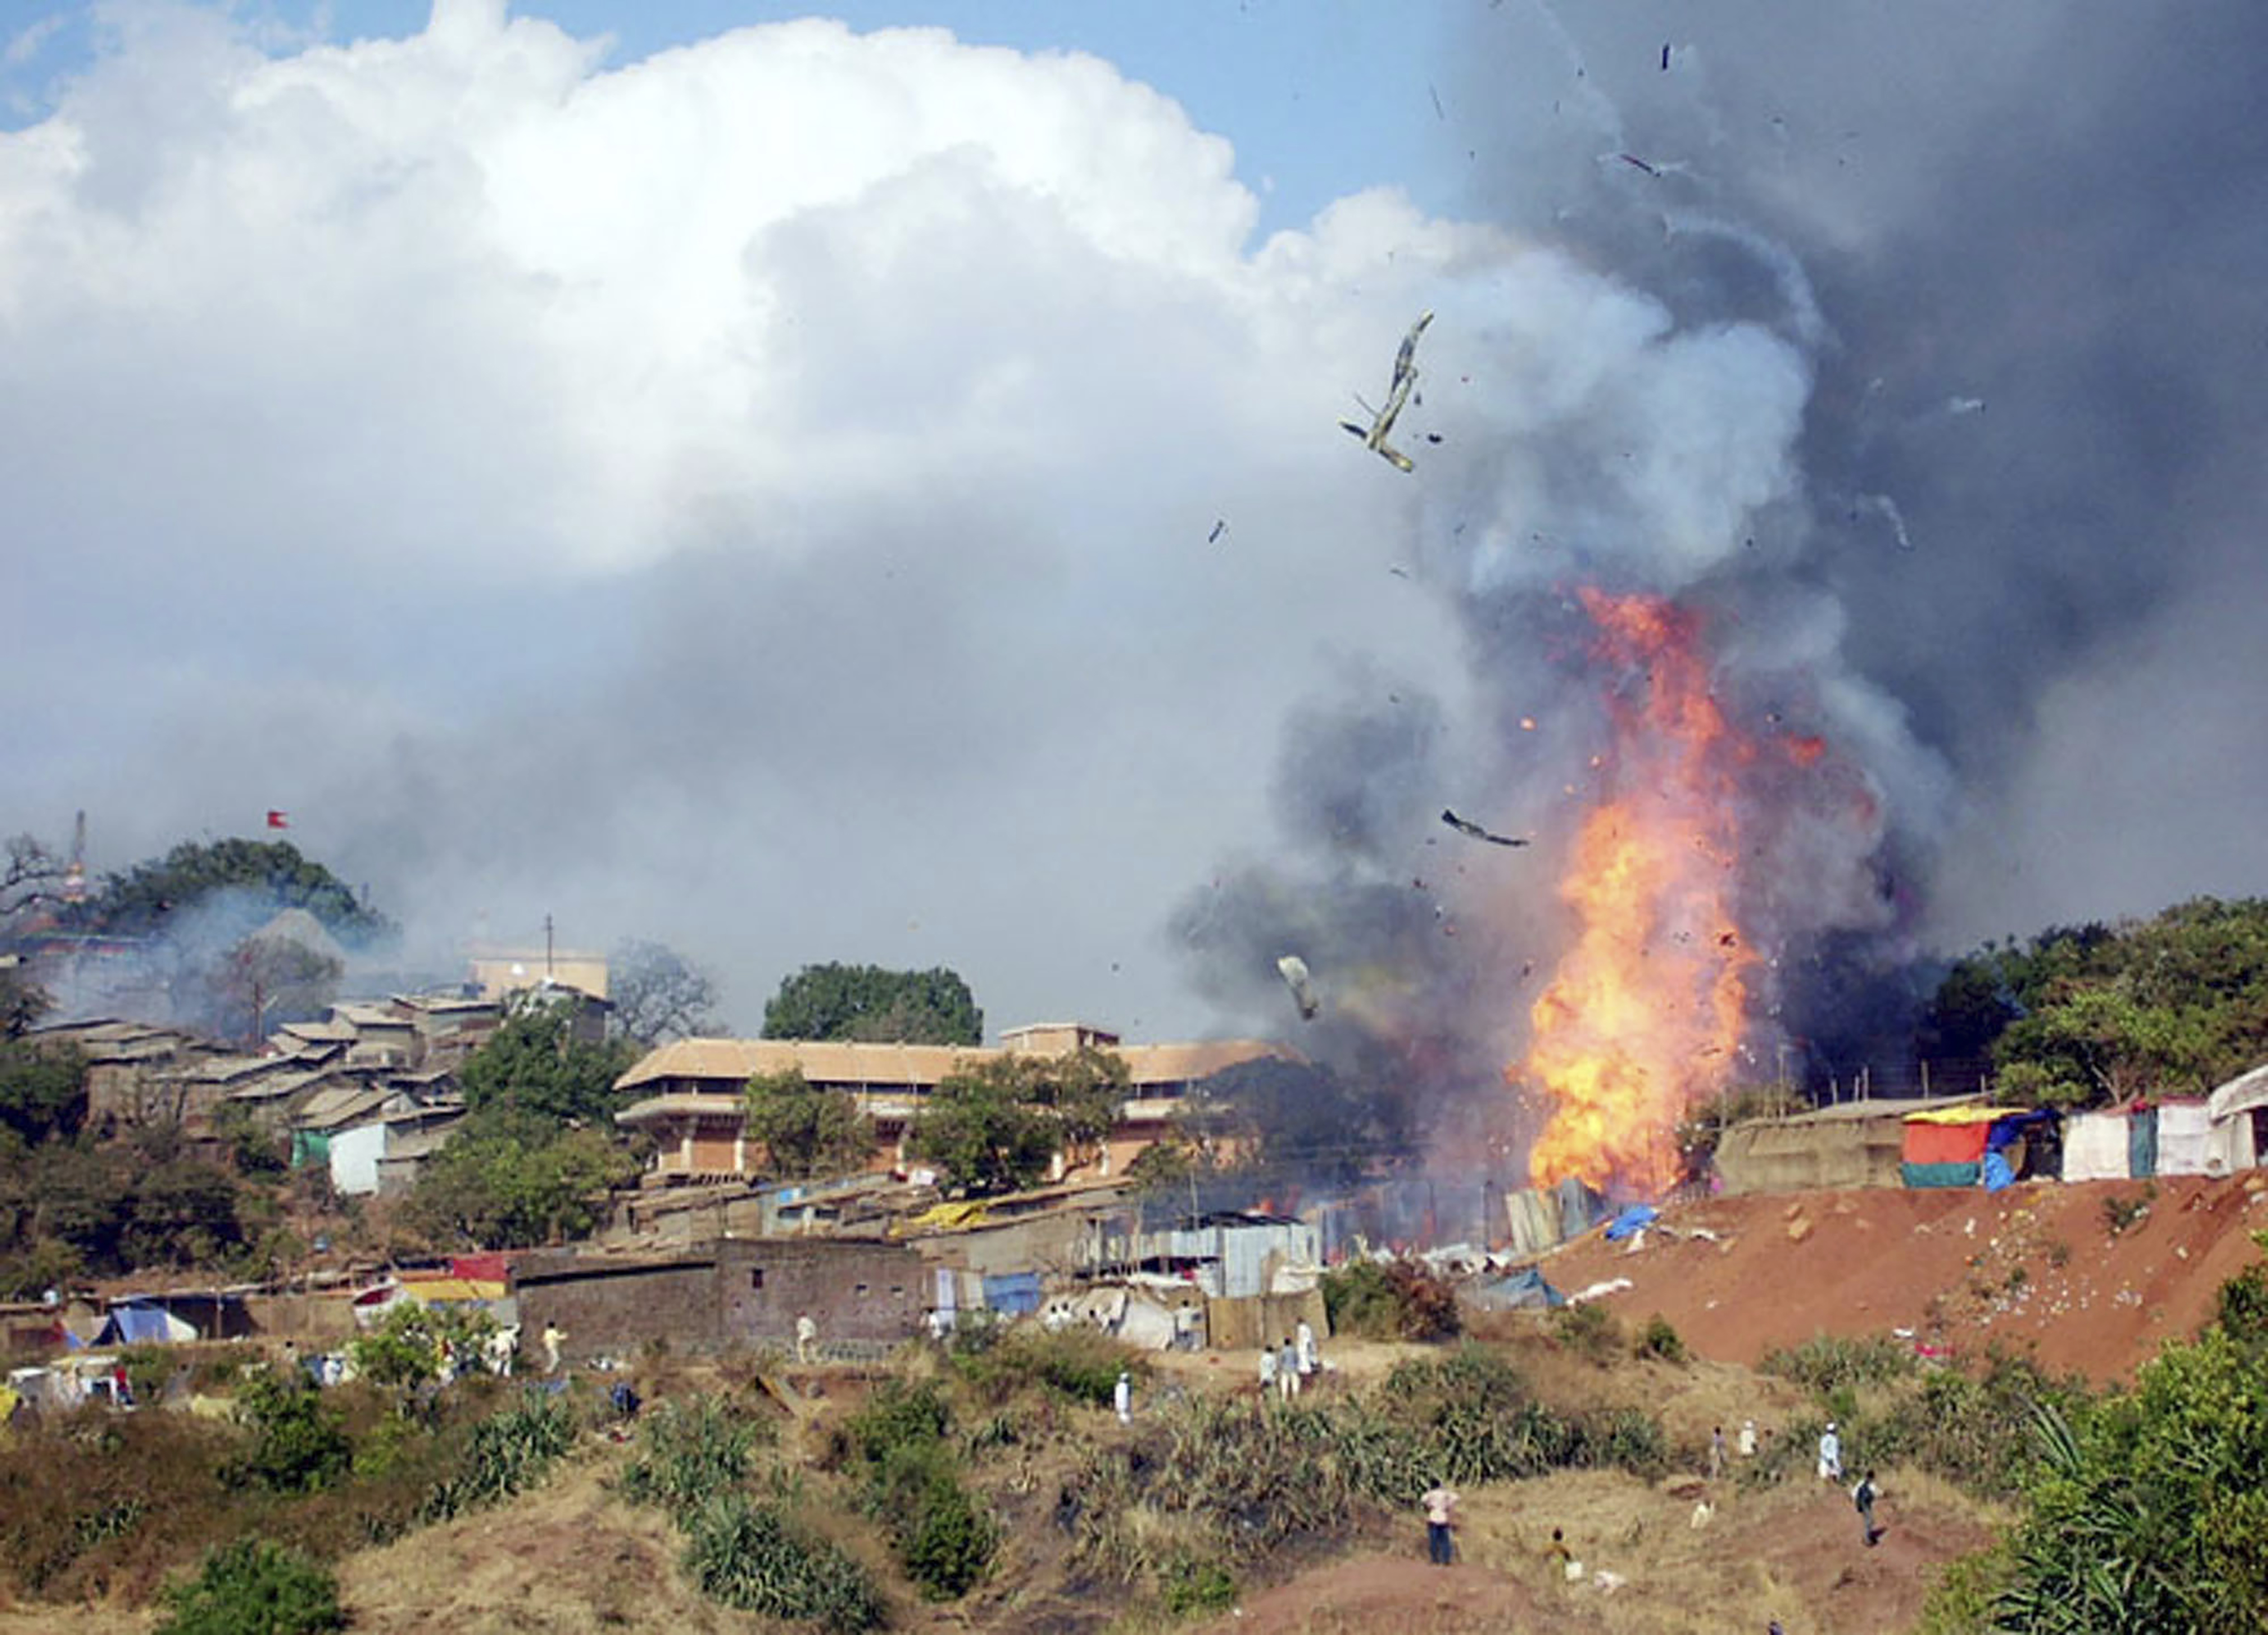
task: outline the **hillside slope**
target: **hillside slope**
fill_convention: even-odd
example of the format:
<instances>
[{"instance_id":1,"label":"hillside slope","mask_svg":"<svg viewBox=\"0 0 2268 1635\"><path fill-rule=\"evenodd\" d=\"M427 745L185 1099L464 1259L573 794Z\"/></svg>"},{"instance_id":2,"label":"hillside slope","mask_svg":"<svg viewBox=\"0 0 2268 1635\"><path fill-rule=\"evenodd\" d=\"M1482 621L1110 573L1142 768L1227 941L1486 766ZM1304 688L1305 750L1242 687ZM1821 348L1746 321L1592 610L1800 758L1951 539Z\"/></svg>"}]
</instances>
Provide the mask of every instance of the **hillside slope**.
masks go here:
<instances>
[{"instance_id":1,"label":"hillside slope","mask_svg":"<svg viewBox=\"0 0 2268 1635\"><path fill-rule=\"evenodd\" d=\"M2250 1234L2268 1226L2268 1180L2257 1173L2239 1178L2172 1177L2148 1182L2027 1183L2002 1191L1874 1189L1714 1198L1668 1211L1640 1242L1609 1243L1596 1231L1546 1258L1544 1274L1565 1293L1620 1278L1632 1286L1602 1297L1615 1313L1637 1322L1660 1313L1697 1355L1753 1366L1767 1352L1822 1335L1852 1336L1911 1329L1918 1342L1977 1355L1996 1346L2031 1355L2051 1372L2077 1372L2099 1383L2126 1380L2169 1338L2187 1338L2213 1316L2220 1284L2261 1257ZM2117 1228L2113 1217L2140 1210L2132 1224Z\"/></svg>"}]
</instances>

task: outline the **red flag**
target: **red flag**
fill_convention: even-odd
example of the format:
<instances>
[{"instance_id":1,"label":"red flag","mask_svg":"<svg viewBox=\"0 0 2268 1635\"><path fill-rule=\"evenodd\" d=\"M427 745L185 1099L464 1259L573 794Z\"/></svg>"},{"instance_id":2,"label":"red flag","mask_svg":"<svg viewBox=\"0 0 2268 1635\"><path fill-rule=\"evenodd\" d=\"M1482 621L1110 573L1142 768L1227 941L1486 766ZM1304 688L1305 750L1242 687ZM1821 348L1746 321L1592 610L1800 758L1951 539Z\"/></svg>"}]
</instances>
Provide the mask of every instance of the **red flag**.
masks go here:
<instances>
[{"instance_id":1,"label":"red flag","mask_svg":"<svg viewBox=\"0 0 2268 1635\"><path fill-rule=\"evenodd\" d=\"M266 813L266 826L270 829L278 829L289 828L288 817L285 812L275 809L269 809Z\"/></svg>"}]
</instances>

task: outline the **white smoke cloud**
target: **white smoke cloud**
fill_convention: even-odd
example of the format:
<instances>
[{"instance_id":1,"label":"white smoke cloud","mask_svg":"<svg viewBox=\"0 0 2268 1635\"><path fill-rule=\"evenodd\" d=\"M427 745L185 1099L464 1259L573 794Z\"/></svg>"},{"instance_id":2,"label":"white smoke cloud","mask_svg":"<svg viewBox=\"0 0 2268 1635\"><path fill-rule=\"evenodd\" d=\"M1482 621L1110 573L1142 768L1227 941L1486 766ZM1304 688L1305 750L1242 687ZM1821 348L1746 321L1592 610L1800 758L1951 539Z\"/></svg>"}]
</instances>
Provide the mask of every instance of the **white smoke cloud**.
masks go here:
<instances>
[{"instance_id":1,"label":"white smoke cloud","mask_svg":"<svg viewBox=\"0 0 2268 1635\"><path fill-rule=\"evenodd\" d=\"M41 122L0 137L0 462L17 541L20 673L52 678L0 720L22 824L86 806L107 865L288 806L302 842L432 943L556 921L572 944L658 936L718 969L741 1025L796 965L831 958L960 968L997 1025L1071 1013L1149 1035L1206 1029L1229 995L1186 991L1167 910L1225 856L1263 841L1278 730L1297 703L1352 669L1442 698L1453 718L1426 762L1482 785L1501 670L1447 604L1583 574L1682 591L1736 568L1761 517L1790 507L1810 366L1799 343L1757 322L1681 326L1665 304L1555 251L1370 191L1256 247L1256 208L1227 144L1101 61L965 47L936 29L859 35L821 21L748 28L610 70L592 45L495 4L446 0L412 39L279 47L204 9L140 7ZM1402 329L1429 306L1422 392L1400 435L1423 463L1405 479L1331 428L1358 391L1376 401ZM1440 792L1410 789L1412 823L1431 823Z\"/></svg>"}]
</instances>

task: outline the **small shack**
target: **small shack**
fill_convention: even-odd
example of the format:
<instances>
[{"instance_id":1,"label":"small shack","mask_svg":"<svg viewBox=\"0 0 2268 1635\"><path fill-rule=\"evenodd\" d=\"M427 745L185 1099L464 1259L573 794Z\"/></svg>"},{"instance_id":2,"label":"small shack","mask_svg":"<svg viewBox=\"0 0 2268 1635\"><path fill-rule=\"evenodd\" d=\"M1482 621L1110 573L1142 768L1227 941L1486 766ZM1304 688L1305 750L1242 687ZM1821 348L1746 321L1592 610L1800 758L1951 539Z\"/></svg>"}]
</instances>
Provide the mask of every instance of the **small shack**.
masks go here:
<instances>
[{"instance_id":1,"label":"small shack","mask_svg":"<svg viewBox=\"0 0 2268 1635\"><path fill-rule=\"evenodd\" d=\"M1979 1185L1994 1191L2029 1174L2054 1172L2043 1160L2051 1146L2057 1116L2043 1110L1974 1106L1940 1107L1908 1114L1904 1120L1901 1177L1907 1189L1953 1188Z\"/></svg>"},{"instance_id":2,"label":"small shack","mask_svg":"<svg viewBox=\"0 0 2268 1635\"><path fill-rule=\"evenodd\" d=\"M1785 1117L1744 1121L1726 1130L1715 1152L1714 1165L1727 1195L1900 1186L1905 1145L1905 1121L1910 1115L1968 1106L1971 1098L1850 1101Z\"/></svg>"}]
</instances>

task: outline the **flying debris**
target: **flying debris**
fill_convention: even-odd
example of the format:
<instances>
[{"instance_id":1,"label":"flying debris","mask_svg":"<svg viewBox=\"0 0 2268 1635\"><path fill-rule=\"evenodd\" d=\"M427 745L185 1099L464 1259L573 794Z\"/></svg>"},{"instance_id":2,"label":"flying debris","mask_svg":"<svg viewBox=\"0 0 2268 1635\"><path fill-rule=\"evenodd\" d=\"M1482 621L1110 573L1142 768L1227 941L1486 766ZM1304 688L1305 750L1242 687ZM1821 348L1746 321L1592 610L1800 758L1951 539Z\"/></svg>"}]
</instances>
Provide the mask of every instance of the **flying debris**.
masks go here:
<instances>
[{"instance_id":1,"label":"flying debris","mask_svg":"<svg viewBox=\"0 0 2268 1635\"><path fill-rule=\"evenodd\" d=\"M1660 71L1667 72L1670 70L1672 48L1670 42L1665 42L1661 47L1660 57Z\"/></svg>"},{"instance_id":2,"label":"flying debris","mask_svg":"<svg viewBox=\"0 0 2268 1635\"><path fill-rule=\"evenodd\" d=\"M1397 353L1388 394L1384 407L1373 412L1372 423L1366 427L1355 421L1341 421L1340 426L1405 474L1415 469L1412 460L1386 442L1400 413L1410 400L1418 378L1413 355L1419 338L1433 318L1431 310L1421 314L1404 336Z\"/></svg>"},{"instance_id":3,"label":"flying debris","mask_svg":"<svg viewBox=\"0 0 2268 1635\"><path fill-rule=\"evenodd\" d=\"M1948 399L1946 405L1946 411L1951 415L1961 416L1982 413L1986 407L1985 400L1978 397L1955 396Z\"/></svg>"},{"instance_id":4,"label":"flying debris","mask_svg":"<svg viewBox=\"0 0 2268 1635\"><path fill-rule=\"evenodd\" d=\"M1446 120L1446 114L1437 89L1429 82L1428 89L1438 119Z\"/></svg>"},{"instance_id":5,"label":"flying debris","mask_svg":"<svg viewBox=\"0 0 2268 1635\"><path fill-rule=\"evenodd\" d=\"M1226 526L1225 519L1217 519L1208 535L1207 544L1217 542L1225 531Z\"/></svg>"},{"instance_id":6,"label":"flying debris","mask_svg":"<svg viewBox=\"0 0 2268 1635\"><path fill-rule=\"evenodd\" d=\"M1277 968L1294 999L1303 1020L1313 1020L1319 1012L1319 1003L1312 985L1310 973L1304 961L1297 955L1284 955L1277 961Z\"/></svg>"},{"instance_id":7,"label":"flying debris","mask_svg":"<svg viewBox=\"0 0 2268 1635\"><path fill-rule=\"evenodd\" d=\"M1445 808L1441 814L1441 821L1458 832L1480 840L1506 847L1522 847L1530 843L1529 837L1515 837L1498 835L1459 816L1452 810Z\"/></svg>"},{"instance_id":8,"label":"flying debris","mask_svg":"<svg viewBox=\"0 0 2268 1635\"><path fill-rule=\"evenodd\" d=\"M1637 156L1628 152L1621 152L1616 155L1623 162L1638 169L1650 176L1659 178L1662 173L1657 166Z\"/></svg>"}]
</instances>

